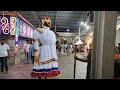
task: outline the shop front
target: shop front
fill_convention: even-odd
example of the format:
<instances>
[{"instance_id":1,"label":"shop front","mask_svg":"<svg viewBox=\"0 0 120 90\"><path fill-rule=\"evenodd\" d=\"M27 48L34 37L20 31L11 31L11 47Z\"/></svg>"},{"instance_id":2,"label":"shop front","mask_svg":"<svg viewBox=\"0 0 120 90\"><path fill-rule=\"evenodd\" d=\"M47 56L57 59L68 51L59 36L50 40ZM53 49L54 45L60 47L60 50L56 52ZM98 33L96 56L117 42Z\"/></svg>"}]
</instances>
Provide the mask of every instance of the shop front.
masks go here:
<instances>
[{"instance_id":1,"label":"shop front","mask_svg":"<svg viewBox=\"0 0 120 90\"><path fill-rule=\"evenodd\" d=\"M9 56L9 65L14 64L18 64L16 63L22 62L20 61L24 59L24 57L23 44L24 44L26 39L28 38L31 39L33 38L33 34L34 26L31 25L33 24L31 24L23 17L17 12L15 11L11 12L13 11L7 12L2 12L1 10L0 15L0 39L5 39L6 42L9 46L10 47L9 54L10 58Z\"/></svg>"}]
</instances>

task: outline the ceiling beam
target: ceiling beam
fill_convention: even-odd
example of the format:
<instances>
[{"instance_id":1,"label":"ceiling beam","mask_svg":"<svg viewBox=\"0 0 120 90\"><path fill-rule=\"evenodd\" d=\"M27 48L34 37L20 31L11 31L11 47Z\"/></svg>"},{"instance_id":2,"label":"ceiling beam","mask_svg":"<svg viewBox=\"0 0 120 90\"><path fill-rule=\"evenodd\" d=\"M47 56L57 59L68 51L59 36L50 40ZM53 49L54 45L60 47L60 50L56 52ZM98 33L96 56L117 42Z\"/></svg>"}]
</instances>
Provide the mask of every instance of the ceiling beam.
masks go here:
<instances>
[{"instance_id":1,"label":"ceiling beam","mask_svg":"<svg viewBox=\"0 0 120 90\"><path fill-rule=\"evenodd\" d=\"M37 21L38 21L40 27L41 24L39 18L38 20L38 16L37 11L31 11L32 14Z\"/></svg>"},{"instance_id":2,"label":"ceiling beam","mask_svg":"<svg viewBox=\"0 0 120 90\"><path fill-rule=\"evenodd\" d=\"M66 28L78 28L80 26L57 26L55 27ZM56 26L52 26L50 27L54 27Z\"/></svg>"},{"instance_id":3,"label":"ceiling beam","mask_svg":"<svg viewBox=\"0 0 120 90\"><path fill-rule=\"evenodd\" d=\"M57 19L58 11L56 11L55 22L54 21L55 27L55 33L56 31L56 23Z\"/></svg>"}]
</instances>

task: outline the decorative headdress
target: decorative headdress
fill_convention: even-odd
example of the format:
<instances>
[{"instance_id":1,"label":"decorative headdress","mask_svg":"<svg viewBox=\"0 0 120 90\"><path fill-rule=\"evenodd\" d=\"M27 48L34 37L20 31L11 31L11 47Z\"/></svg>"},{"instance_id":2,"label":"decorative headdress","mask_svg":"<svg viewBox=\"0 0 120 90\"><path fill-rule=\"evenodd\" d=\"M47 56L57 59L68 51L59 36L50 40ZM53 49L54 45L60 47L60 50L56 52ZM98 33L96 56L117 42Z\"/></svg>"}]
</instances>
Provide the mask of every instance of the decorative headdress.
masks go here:
<instances>
[{"instance_id":1,"label":"decorative headdress","mask_svg":"<svg viewBox=\"0 0 120 90\"><path fill-rule=\"evenodd\" d=\"M42 18L42 22L45 23L46 22L50 28L51 24L51 19L47 16L46 16Z\"/></svg>"}]
</instances>

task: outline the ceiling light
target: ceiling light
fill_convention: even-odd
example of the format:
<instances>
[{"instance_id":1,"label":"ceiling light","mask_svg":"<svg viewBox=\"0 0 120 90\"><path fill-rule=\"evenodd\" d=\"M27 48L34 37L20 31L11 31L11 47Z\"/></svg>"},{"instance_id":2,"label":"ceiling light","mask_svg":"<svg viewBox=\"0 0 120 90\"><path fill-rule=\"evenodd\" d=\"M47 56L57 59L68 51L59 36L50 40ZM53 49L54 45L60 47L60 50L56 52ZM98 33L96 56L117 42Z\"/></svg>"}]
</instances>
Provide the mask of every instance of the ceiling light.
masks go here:
<instances>
[{"instance_id":1,"label":"ceiling light","mask_svg":"<svg viewBox=\"0 0 120 90\"><path fill-rule=\"evenodd\" d=\"M86 22L84 25L85 26L87 26Z\"/></svg>"},{"instance_id":2,"label":"ceiling light","mask_svg":"<svg viewBox=\"0 0 120 90\"><path fill-rule=\"evenodd\" d=\"M81 25L85 24L83 23L85 22L81 22Z\"/></svg>"},{"instance_id":3,"label":"ceiling light","mask_svg":"<svg viewBox=\"0 0 120 90\"><path fill-rule=\"evenodd\" d=\"M91 27L87 26L86 25L86 29L89 29Z\"/></svg>"},{"instance_id":4,"label":"ceiling light","mask_svg":"<svg viewBox=\"0 0 120 90\"><path fill-rule=\"evenodd\" d=\"M69 29L66 30L69 31Z\"/></svg>"}]
</instances>

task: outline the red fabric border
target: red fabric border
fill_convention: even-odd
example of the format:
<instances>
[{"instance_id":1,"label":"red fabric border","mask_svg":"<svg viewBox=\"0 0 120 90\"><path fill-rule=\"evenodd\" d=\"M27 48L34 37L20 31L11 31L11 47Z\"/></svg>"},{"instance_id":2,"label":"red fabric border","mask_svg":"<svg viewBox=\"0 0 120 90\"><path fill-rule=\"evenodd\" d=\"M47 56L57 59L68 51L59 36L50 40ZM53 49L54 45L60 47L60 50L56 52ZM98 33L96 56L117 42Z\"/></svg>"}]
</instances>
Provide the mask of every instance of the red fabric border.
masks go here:
<instances>
[{"instance_id":1,"label":"red fabric border","mask_svg":"<svg viewBox=\"0 0 120 90\"><path fill-rule=\"evenodd\" d=\"M57 76L61 73L60 72L58 69L57 71L47 72L39 72L35 73L37 72L32 72L31 75L33 77L50 77Z\"/></svg>"}]
</instances>

